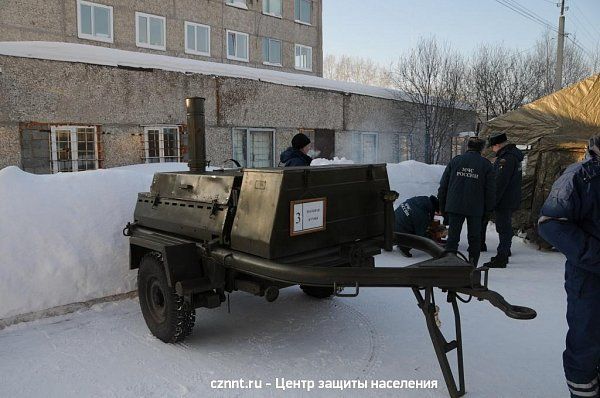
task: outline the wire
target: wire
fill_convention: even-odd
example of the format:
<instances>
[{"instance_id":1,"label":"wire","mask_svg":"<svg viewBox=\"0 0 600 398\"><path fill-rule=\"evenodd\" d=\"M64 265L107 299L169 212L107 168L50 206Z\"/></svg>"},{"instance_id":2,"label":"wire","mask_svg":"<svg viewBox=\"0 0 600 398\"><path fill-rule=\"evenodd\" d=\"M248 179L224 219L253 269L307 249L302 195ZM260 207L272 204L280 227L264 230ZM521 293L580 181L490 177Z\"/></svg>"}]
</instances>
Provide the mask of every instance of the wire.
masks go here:
<instances>
[{"instance_id":1,"label":"wire","mask_svg":"<svg viewBox=\"0 0 600 398\"><path fill-rule=\"evenodd\" d=\"M512 3L511 0L493 0L498 3L508 8L526 18L533 22L538 24L555 32L559 32L558 31L557 27L540 17L536 14L515 3Z\"/></svg>"}]
</instances>

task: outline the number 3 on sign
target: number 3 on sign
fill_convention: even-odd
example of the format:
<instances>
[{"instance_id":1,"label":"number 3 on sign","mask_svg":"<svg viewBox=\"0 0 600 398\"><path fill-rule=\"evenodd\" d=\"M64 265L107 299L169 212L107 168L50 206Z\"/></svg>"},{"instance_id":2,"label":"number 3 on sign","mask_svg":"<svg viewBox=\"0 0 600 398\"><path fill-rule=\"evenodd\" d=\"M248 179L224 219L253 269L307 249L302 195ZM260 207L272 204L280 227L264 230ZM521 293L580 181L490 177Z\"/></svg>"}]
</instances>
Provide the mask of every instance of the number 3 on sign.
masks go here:
<instances>
[{"instance_id":1,"label":"number 3 on sign","mask_svg":"<svg viewBox=\"0 0 600 398\"><path fill-rule=\"evenodd\" d=\"M292 201L290 204L290 235L292 236L325 230L326 222L326 198L316 198L298 201Z\"/></svg>"}]
</instances>

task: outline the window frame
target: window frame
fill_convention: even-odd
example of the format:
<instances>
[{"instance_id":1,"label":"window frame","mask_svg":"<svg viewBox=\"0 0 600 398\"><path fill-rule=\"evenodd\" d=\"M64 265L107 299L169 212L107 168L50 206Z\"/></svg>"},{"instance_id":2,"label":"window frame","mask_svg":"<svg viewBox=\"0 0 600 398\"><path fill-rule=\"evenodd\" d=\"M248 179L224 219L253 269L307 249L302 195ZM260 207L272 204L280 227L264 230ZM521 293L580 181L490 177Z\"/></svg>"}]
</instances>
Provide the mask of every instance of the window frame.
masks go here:
<instances>
[{"instance_id":1,"label":"window frame","mask_svg":"<svg viewBox=\"0 0 600 398\"><path fill-rule=\"evenodd\" d=\"M60 172L70 172L89 171L87 170L79 170L78 146L77 131L80 128L93 128L94 144L94 170L99 170L99 159L98 126L94 125L51 125L50 140L50 156L52 173L54 174ZM68 130L70 134L69 138L71 155L71 171L60 171L58 168L59 162L58 158L57 137L57 130ZM89 160L81 160L84 161L91 161Z\"/></svg>"},{"instance_id":2,"label":"window frame","mask_svg":"<svg viewBox=\"0 0 600 398\"><path fill-rule=\"evenodd\" d=\"M184 21L184 52L188 54L203 56L210 57L211 51L211 26L188 21ZM206 28L208 32L208 52L204 52L195 50L196 49L192 50L188 48L188 37L187 32L188 26L193 26L195 34L197 40L197 30L200 26L200 28ZM197 49L197 42L196 47Z\"/></svg>"},{"instance_id":3,"label":"window frame","mask_svg":"<svg viewBox=\"0 0 600 398\"><path fill-rule=\"evenodd\" d=\"M398 140L398 154L395 163L399 163L405 161L412 160L412 134L404 132L394 133L394 138ZM402 160L400 155L402 150L401 141L403 139L407 140L406 141L407 158L404 160Z\"/></svg>"},{"instance_id":4,"label":"window frame","mask_svg":"<svg viewBox=\"0 0 600 398\"><path fill-rule=\"evenodd\" d=\"M227 29L225 38L226 40L226 56L228 60L231 60L243 62L249 62L250 56L250 37L248 33L241 32ZM247 51L246 52L247 58L243 58L235 56L231 56L229 53L229 34L233 32L236 36L236 49L235 53L237 53L237 36L242 35L246 36Z\"/></svg>"},{"instance_id":5,"label":"window frame","mask_svg":"<svg viewBox=\"0 0 600 398\"><path fill-rule=\"evenodd\" d=\"M96 3L91 2L83 0L77 0L77 20L78 38L88 40L98 41L103 42L110 43L114 43L114 11L112 6ZM109 15L110 37L97 36L94 32L94 7L105 8L109 10ZM82 33L82 27L81 6L83 5L92 7L92 21L91 19L92 34Z\"/></svg>"},{"instance_id":6,"label":"window frame","mask_svg":"<svg viewBox=\"0 0 600 398\"><path fill-rule=\"evenodd\" d=\"M248 10L248 6L247 5L246 0L225 0L225 4L229 6L245 10Z\"/></svg>"},{"instance_id":7,"label":"window frame","mask_svg":"<svg viewBox=\"0 0 600 398\"><path fill-rule=\"evenodd\" d=\"M170 158L175 158L178 160L174 162L181 162L183 158L182 151L182 135L180 126L176 125L149 125L143 126L144 130L143 136L144 150L144 164L161 163L171 163L173 162L166 162L165 159ZM164 149L164 133L165 129L175 129L177 132L177 156L165 156ZM159 151L158 162L149 162L148 159L157 159L157 157L149 157L149 145L148 132L151 130L159 130Z\"/></svg>"},{"instance_id":8,"label":"window frame","mask_svg":"<svg viewBox=\"0 0 600 398\"><path fill-rule=\"evenodd\" d=\"M283 42L282 40L269 37L263 37L263 65L279 67L283 67ZM279 54L280 62L278 63L273 62L264 60L265 56L264 51L264 41L267 40L269 41L268 49L269 47L269 56L270 54L270 42L272 41L276 41L280 43L280 52Z\"/></svg>"},{"instance_id":9,"label":"window frame","mask_svg":"<svg viewBox=\"0 0 600 398\"><path fill-rule=\"evenodd\" d=\"M351 154L350 158L359 164L375 164L379 162L380 155L379 152L380 141L379 132L362 132L353 132L351 139ZM367 136L375 136L375 161L372 163L364 163L364 138ZM354 141L357 136L358 141L359 159L354 159L355 151L356 147L355 146L357 143Z\"/></svg>"},{"instance_id":10,"label":"window frame","mask_svg":"<svg viewBox=\"0 0 600 398\"><path fill-rule=\"evenodd\" d=\"M166 29L167 31L166 22L166 17L157 15L140 12L136 11L135 14L136 43L136 47L151 49L155 50L166 51ZM156 18L162 20L163 24L163 46L154 45L150 44L150 18ZM140 42L139 31L139 17L146 17L148 20L147 28L147 32L148 43L144 43Z\"/></svg>"},{"instance_id":11,"label":"window frame","mask_svg":"<svg viewBox=\"0 0 600 398\"><path fill-rule=\"evenodd\" d=\"M232 154L232 159L235 155L235 134L236 130L245 130L245 138L246 150L244 164L242 167L249 168L255 168L255 166L249 166L248 164L251 157L251 149L249 144L249 140L251 133L256 131L263 132L267 131L271 133L272 149L271 147L272 158L270 167L275 167L276 157L276 142L275 137L276 129L272 128L257 128L239 127L235 127L231 129L232 148L231 146ZM234 159L239 162L239 159Z\"/></svg>"},{"instance_id":12,"label":"window frame","mask_svg":"<svg viewBox=\"0 0 600 398\"><path fill-rule=\"evenodd\" d=\"M312 26L313 2L312 0L295 0L294 3L294 22L300 24L308 26ZM298 4L303 1L308 2L310 5L310 13L309 17L310 21L308 22L298 19L301 17L299 7L296 7L296 4Z\"/></svg>"},{"instance_id":13,"label":"window frame","mask_svg":"<svg viewBox=\"0 0 600 398\"><path fill-rule=\"evenodd\" d=\"M294 51L294 66L296 70L311 72L313 72L313 48L309 46L299 44L295 44ZM298 57L297 53L298 49L302 50L303 49L309 49L310 51L310 68L307 68L299 67L297 61L297 57Z\"/></svg>"},{"instance_id":14,"label":"window frame","mask_svg":"<svg viewBox=\"0 0 600 398\"><path fill-rule=\"evenodd\" d=\"M280 7L281 13L279 14L274 13L269 11L265 11L265 5L269 5L270 7L270 2L274 0L262 0L263 5L262 10L262 14L273 17L282 19L283 15L283 0L276 0L280 2Z\"/></svg>"}]
</instances>

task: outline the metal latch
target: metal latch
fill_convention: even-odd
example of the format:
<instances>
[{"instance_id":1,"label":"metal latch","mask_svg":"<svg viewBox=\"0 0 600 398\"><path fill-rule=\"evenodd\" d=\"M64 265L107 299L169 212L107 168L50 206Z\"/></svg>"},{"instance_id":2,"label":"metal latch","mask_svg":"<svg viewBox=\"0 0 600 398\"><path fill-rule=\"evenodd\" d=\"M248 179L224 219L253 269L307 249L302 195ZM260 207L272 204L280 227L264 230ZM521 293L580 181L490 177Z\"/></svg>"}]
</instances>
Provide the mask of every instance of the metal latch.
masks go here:
<instances>
[{"instance_id":1,"label":"metal latch","mask_svg":"<svg viewBox=\"0 0 600 398\"><path fill-rule=\"evenodd\" d=\"M334 281L334 295L338 297L357 297L359 294L359 285L357 281L355 284L355 292L346 294L342 293L342 292L346 286L338 286Z\"/></svg>"}]
</instances>

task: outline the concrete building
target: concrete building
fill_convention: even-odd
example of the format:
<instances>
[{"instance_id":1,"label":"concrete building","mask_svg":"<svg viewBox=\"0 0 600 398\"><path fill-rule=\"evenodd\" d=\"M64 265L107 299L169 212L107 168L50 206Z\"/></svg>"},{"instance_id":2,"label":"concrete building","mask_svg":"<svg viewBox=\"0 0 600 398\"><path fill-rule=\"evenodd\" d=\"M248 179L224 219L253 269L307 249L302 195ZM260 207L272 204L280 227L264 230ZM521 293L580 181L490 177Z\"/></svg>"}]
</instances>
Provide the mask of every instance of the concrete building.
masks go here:
<instances>
[{"instance_id":1,"label":"concrete building","mask_svg":"<svg viewBox=\"0 0 600 398\"><path fill-rule=\"evenodd\" d=\"M0 168L14 164L32 173L84 170L148 162L178 161L185 158L187 138L185 124L184 98L190 96L206 97L207 137L207 156L213 165L221 165L233 158L245 166L258 167L277 166L279 153L287 147L293 135L301 131L311 136L318 157L345 157L363 163L394 162L410 159L423 160L423 129L414 119L414 106L398 91L328 80L320 77L322 68L321 1L283 0L279 9L277 1L237 0L174 0L166 5L158 1L135 1L103 2L97 10L96 4L79 0L53 0L45 2L0 2ZM186 52L186 44L202 37L195 24L186 41L189 25L186 21L210 26L210 57ZM278 46L263 40L267 35L281 41L281 67L262 61L264 55ZM475 113L464 109L464 125L456 126L458 132L474 129ZM237 51L243 41L237 33L229 39L227 31L248 33L248 53ZM165 26L153 20L153 16L164 16ZM147 48L160 44L161 32L165 48ZM239 61L245 54L249 62Z\"/></svg>"}]
</instances>

